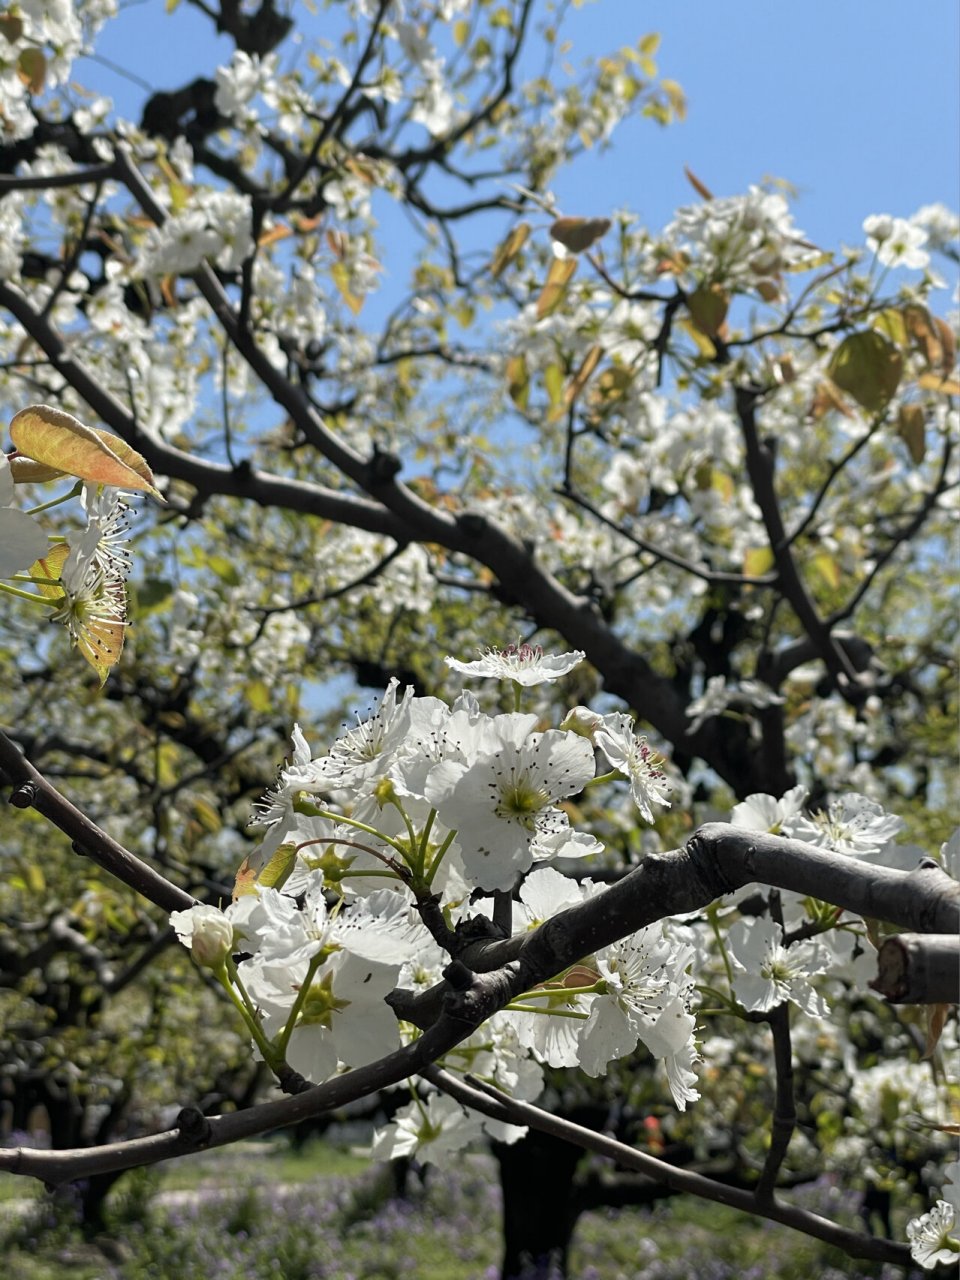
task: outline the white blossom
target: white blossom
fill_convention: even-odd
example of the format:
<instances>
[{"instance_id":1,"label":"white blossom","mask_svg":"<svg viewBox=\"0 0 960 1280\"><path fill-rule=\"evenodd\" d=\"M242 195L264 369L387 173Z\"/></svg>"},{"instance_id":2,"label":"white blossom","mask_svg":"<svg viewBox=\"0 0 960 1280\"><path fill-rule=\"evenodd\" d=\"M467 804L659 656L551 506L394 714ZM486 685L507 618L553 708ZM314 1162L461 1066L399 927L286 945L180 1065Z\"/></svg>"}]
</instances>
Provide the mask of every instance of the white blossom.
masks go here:
<instances>
[{"instance_id":1,"label":"white blossom","mask_svg":"<svg viewBox=\"0 0 960 1280\"><path fill-rule=\"evenodd\" d=\"M541 647L522 643L512 643L502 650L490 648L483 651L479 659L469 662L464 662L448 656L444 660L452 670L465 675L501 679L508 679L525 688L547 682L554 682L570 672L585 658L583 651L574 651L556 655L545 654Z\"/></svg>"}]
</instances>

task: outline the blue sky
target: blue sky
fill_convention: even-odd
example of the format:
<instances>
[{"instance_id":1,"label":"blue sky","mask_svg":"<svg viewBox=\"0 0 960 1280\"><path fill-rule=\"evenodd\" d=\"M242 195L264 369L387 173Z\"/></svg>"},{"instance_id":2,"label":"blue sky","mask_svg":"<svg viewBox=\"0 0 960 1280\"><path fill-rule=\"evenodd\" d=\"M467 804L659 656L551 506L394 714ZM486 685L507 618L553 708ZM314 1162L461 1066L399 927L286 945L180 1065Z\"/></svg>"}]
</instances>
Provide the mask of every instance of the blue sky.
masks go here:
<instances>
[{"instance_id":1,"label":"blue sky","mask_svg":"<svg viewBox=\"0 0 960 1280\"><path fill-rule=\"evenodd\" d=\"M789 179L799 190L794 216L807 235L825 246L862 242L861 220L873 211L907 215L926 202L960 203L960 9L955 0L927 0L910 6L900 0L808 0L802 5L766 0L740 0L723 6L699 0L595 0L570 11L563 29L574 42L568 59L575 65L657 30L663 36L658 58L661 73L680 82L689 97L689 120L666 130L640 119L618 130L613 151L587 155L555 187L567 214L600 214L616 207L632 207L650 227L663 226L678 205L696 199L682 172L686 164L717 194L733 194L770 175ZM164 0L142 0L128 4L104 31L97 50L157 88L171 88L227 59L230 42L214 35L211 23L185 0L173 16L166 15ZM144 93L101 64L80 62L76 78L114 96L120 109L135 114ZM333 36L337 17L296 0L291 4L307 30ZM537 0L536 17L548 18L548 0Z\"/></svg>"}]
</instances>

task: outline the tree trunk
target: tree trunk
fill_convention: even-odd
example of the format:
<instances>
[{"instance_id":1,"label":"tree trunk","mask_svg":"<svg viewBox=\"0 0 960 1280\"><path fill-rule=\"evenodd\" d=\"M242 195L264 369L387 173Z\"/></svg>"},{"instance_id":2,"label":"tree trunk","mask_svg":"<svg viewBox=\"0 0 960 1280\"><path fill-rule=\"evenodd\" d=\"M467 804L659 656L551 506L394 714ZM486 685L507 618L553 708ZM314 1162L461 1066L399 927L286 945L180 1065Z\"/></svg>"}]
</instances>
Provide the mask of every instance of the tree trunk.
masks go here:
<instances>
[{"instance_id":1,"label":"tree trunk","mask_svg":"<svg viewBox=\"0 0 960 1280\"><path fill-rule=\"evenodd\" d=\"M531 1131L525 1138L512 1145L493 1143L493 1152L498 1160L503 1198L503 1226L504 1248L501 1280L562 1280L567 1276L568 1253L577 1214L574 1208L573 1183L576 1168L584 1153L570 1144L546 1134Z\"/></svg>"}]
</instances>

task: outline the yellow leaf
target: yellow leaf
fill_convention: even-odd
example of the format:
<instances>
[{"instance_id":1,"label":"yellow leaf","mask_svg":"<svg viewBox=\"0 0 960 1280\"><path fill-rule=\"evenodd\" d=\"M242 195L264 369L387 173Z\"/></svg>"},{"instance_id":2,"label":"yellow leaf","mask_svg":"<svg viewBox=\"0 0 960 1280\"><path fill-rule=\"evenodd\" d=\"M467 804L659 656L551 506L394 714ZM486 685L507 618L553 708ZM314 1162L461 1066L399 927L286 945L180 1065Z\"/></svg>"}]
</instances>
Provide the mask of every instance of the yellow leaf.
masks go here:
<instances>
[{"instance_id":1,"label":"yellow leaf","mask_svg":"<svg viewBox=\"0 0 960 1280\"><path fill-rule=\"evenodd\" d=\"M244 687L244 693L248 703L253 710L262 713L267 713L274 704L273 696L269 687L263 680L253 680L246 683Z\"/></svg>"},{"instance_id":2,"label":"yellow leaf","mask_svg":"<svg viewBox=\"0 0 960 1280\"><path fill-rule=\"evenodd\" d=\"M907 329L903 312L896 308L886 308L875 317L873 326L897 346L907 348Z\"/></svg>"},{"instance_id":3,"label":"yellow leaf","mask_svg":"<svg viewBox=\"0 0 960 1280\"><path fill-rule=\"evenodd\" d=\"M946 395L960 395L960 379L943 377L935 373L926 373L917 378L917 385L922 389L936 391Z\"/></svg>"},{"instance_id":4,"label":"yellow leaf","mask_svg":"<svg viewBox=\"0 0 960 1280\"><path fill-rule=\"evenodd\" d=\"M700 285L687 299L688 308L695 325L702 333L711 338L719 336L724 323L729 305L729 296L722 287L715 283Z\"/></svg>"},{"instance_id":5,"label":"yellow leaf","mask_svg":"<svg viewBox=\"0 0 960 1280\"><path fill-rule=\"evenodd\" d=\"M723 471L713 469L710 479L710 487L723 498L728 501L732 501L735 496L736 488L733 478Z\"/></svg>"},{"instance_id":6,"label":"yellow leaf","mask_svg":"<svg viewBox=\"0 0 960 1280\"><path fill-rule=\"evenodd\" d=\"M850 394L867 412L878 413L884 409L897 390L903 372L903 357L894 345L874 329L849 334L835 350L828 365L828 372L835 384Z\"/></svg>"},{"instance_id":7,"label":"yellow leaf","mask_svg":"<svg viewBox=\"0 0 960 1280\"><path fill-rule=\"evenodd\" d=\"M564 217L556 220L550 226L550 236L571 252L579 253L589 248L607 232L612 224L609 218Z\"/></svg>"},{"instance_id":8,"label":"yellow leaf","mask_svg":"<svg viewBox=\"0 0 960 1280\"><path fill-rule=\"evenodd\" d=\"M841 571L838 563L831 553L824 551L814 555L811 560L811 567L824 581L831 589L837 589L841 584Z\"/></svg>"},{"instance_id":9,"label":"yellow leaf","mask_svg":"<svg viewBox=\"0 0 960 1280\"><path fill-rule=\"evenodd\" d=\"M458 47L462 47L466 42L469 37L470 27L470 23L465 19L459 19L453 25L453 36L455 43Z\"/></svg>"},{"instance_id":10,"label":"yellow leaf","mask_svg":"<svg viewBox=\"0 0 960 1280\"><path fill-rule=\"evenodd\" d=\"M345 303L354 315L358 315L364 304L364 298L352 292L350 285L350 278L348 269L344 261L336 261L331 268L331 276Z\"/></svg>"},{"instance_id":11,"label":"yellow leaf","mask_svg":"<svg viewBox=\"0 0 960 1280\"><path fill-rule=\"evenodd\" d=\"M507 389L511 399L522 412L528 407L530 385L528 369L524 355L520 354L509 358L506 365Z\"/></svg>"},{"instance_id":12,"label":"yellow leaf","mask_svg":"<svg viewBox=\"0 0 960 1280\"><path fill-rule=\"evenodd\" d=\"M291 842L280 845L268 859L263 855L261 846L245 859L238 870L235 880L232 897L235 902L240 896L256 892L258 884L266 887L280 888L286 880L296 861L297 845Z\"/></svg>"},{"instance_id":13,"label":"yellow leaf","mask_svg":"<svg viewBox=\"0 0 960 1280\"><path fill-rule=\"evenodd\" d=\"M263 232L258 240L258 247L263 248L285 239L293 235L293 230L289 225L282 223L278 223L267 231Z\"/></svg>"},{"instance_id":14,"label":"yellow leaf","mask_svg":"<svg viewBox=\"0 0 960 1280\"><path fill-rule=\"evenodd\" d=\"M692 171L689 167L684 166L684 174L697 193L706 201L711 201L715 198L710 190Z\"/></svg>"},{"instance_id":15,"label":"yellow leaf","mask_svg":"<svg viewBox=\"0 0 960 1280\"><path fill-rule=\"evenodd\" d=\"M41 93L44 87L46 75L46 58L42 51L35 47L28 47L21 51L18 58L17 71L20 80L27 86L31 93Z\"/></svg>"},{"instance_id":16,"label":"yellow leaf","mask_svg":"<svg viewBox=\"0 0 960 1280\"><path fill-rule=\"evenodd\" d=\"M647 34L640 39L638 46L641 53L646 56L653 56L657 51L661 42L661 35L655 32Z\"/></svg>"},{"instance_id":17,"label":"yellow leaf","mask_svg":"<svg viewBox=\"0 0 960 1280\"><path fill-rule=\"evenodd\" d=\"M681 316L678 322L679 327L684 330L696 345L701 355L708 359L713 359L716 355L716 347L707 335L702 332L689 316Z\"/></svg>"},{"instance_id":18,"label":"yellow leaf","mask_svg":"<svg viewBox=\"0 0 960 1280\"><path fill-rule=\"evenodd\" d=\"M563 371L560 365L554 362L547 366L544 372L544 380L549 402L549 420L553 421L562 415L564 407L564 378Z\"/></svg>"},{"instance_id":19,"label":"yellow leaf","mask_svg":"<svg viewBox=\"0 0 960 1280\"><path fill-rule=\"evenodd\" d=\"M774 567L775 559L771 546L763 546L765 547L749 548L744 552L742 571L744 575L752 577L760 577L765 575Z\"/></svg>"},{"instance_id":20,"label":"yellow leaf","mask_svg":"<svg viewBox=\"0 0 960 1280\"><path fill-rule=\"evenodd\" d=\"M550 315L561 305L569 283L576 270L578 260L574 257L565 259L553 258L548 273L547 280L539 297L536 308L536 319L540 320Z\"/></svg>"},{"instance_id":21,"label":"yellow leaf","mask_svg":"<svg viewBox=\"0 0 960 1280\"><path fill-rule=\"evenodd\" d=\"M62 588L53 584L59 582L63 566L68 554L68 546L64 543L59 543L50 548L46 556L39 558L30 568L28 572L30 577L36 579L49 579L51 582L36 582L36 588L39 593L50 599L58 599L64 595Z\"/></svg>"},{"instance_id":22,"label":"yellow leaf","mask_svg":"<svg viewBox=\"0 0 960 1280\"><path fill-rule=\"evenodd\" d=\"M88 427L66 411L47 405L33 405L17 413L10 423L10 436L19 452L38 462L88 482L148 492L162 500L162 496L154 486L152 473L143 457L116 436Z\"/></svg>"},{"instance_id":23,"label":"yellow leaf","mask_svg":"<svg viewBox=\"0 0 960 1280\"><path fill-rule=\"evenodd\" d=\"M915 465L920 465L923 461L925 454L925 416L923 410L919 405L911 404L902 404L899 410L898 416L897 433L906 444L912 460Z\"/></svg>"},{"instance_id":24,"label":"yellow leaf","mask_svg":"<svg viewBox=\"0 0 960 1280\"><path fill-rule=\"evenodd\" d=\"M191 802L194 815L199 824L208 832L214 834L220 831L222 827L222 822L218 808L203 797L193 796Z\"/></svg>"},{"instance_id":25,"label":"yellow leaf","mask_svg":"<svg viewBox=\"0 0 960 1280\"><path fill-rule=\"evenodd\" d=\"M567 406L572 405L583 390L603 355L603 349L600 345L594 344L587 353L580 367L567 387L564 399Z\"/></svg>"},{"instance_id":26,"label":"yellow leaf","mask_svg":"<svg viewBox=\"0 0 960 1280\"><path fill-rule=\"evenodd\" d=\"M490 271L496 279L516 256L529 236L531 228L529 223L521 222L514 227L498 248L491 262Z\"/></svg>"}]
</instances>

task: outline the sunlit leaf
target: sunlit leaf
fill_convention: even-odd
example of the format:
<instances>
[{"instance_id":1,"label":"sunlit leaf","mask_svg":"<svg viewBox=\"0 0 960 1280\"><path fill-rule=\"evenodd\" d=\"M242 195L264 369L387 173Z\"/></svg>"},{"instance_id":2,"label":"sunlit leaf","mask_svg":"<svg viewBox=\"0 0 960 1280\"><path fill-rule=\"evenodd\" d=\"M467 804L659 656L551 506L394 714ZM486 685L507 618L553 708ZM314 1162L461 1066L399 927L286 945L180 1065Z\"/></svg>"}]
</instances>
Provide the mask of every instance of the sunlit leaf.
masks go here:
<instances>
[{"instance_id":1,"label":"sunlit leaf","mask_svg":"<svg viewBox=\"0 0 960 1280\"><path fill-rule=\"evenodd\" d=\"M31 92L37 94L43 91L46 78L47 63L45 55L39 48L29 47L22 50L19 55L17 65L18 76Z\"/></svg>"},{"instance_id":2,"label":"sunlit leaf","mask_svg":"<svg viewBox=\"0 0 960 1280\"><path fill-rule=\"evenodd\" d=\"M506 365L507 389L511 399L518 408L522 411L526 410L529 400L530 381L526 360L524 355L520 354L509 358Z\"/></svg>"},{"instance_id":3,"label":"sunlit leaf","mask_svg":"<svg viewBox=\"0 0 960 1280\"><path fill-rule=\"evenodd\" d=\"M580 253L589 248L606 234L612 224L609 218L562 217L556 220L550 226L550 236L572 253Z\"/></svg>"},{"instance_id":4,"label":"sunlit leaf","mask_svg":"<svg viewBox=\"0 0 960 1280\"><path fill-rule=\"evenodd\" d=\"M704 334L711 338L719 336L727 314L730 300L729 295L720 285L714 283L699 286L687 299L687 304L696 327Z\"/></svg>"},{"instance_id":5,"label":"sunlit leaf","mask_svg":"<svg viewBox=\"0 0 960 1280\"><path fill-rule=\"evenodd\" d=\"M553 258L549 269L547 280L539 297L536 308L536 318L540 320L552 314L561 304L566 293L568 285L576 270L577 261L575 257L565 259Z\"/></svg>"},{"instance_id":6,"label":"sunlit leaf","mask_svg":"<svg viewBox=\"0 0 960 1280\"><path fill-rule=\"evenodd\" d=\"M529 236L531 229L530 224L526 222L520 222L511 231L498 248L491 262L490 269L492 275L497 278L517 255Z\"/></svg>"},{"instance_id":7,"label":"sunlit leaf","mask_svg":"<svg viewBox=\"0 0 960 1280\"><path fill-rule=\"evenodd\" d=\"M331 276L346 305L354 315L358 315L364 304L364 297L353 292L351 288L350 275L348 268L343 261L336 261L331 268Z\"/></svg>"},{"instance_id":8,"label":"sunlit leaf","mask_svg":"<svg viewBox=\"0 0 960 1280\"><path fill-rule=\"evenodd\" d=\"M904 404L899 408L897 427L897 433L906 444L912 460L917 465L921 464L925 455L925 415L923 410L919 405L911 404Z\"/></svg>"},{"instance_id":9,"label":"sunlit leaf","mask_svg":"<svg viewBox=\"0 0 960 1280\"><path fill-rule=\"evenodd\" d=\"M597 366L603 354L603 347L596 343L589 350L579 368L566 388L564 399L566 406L571 405L580 395Z\"/></svg>"},{"instance_id":10,"label":"sunlit leaf","mask_svg":"<svg viewBox=\"0 0 960 1280\"><path fill-rule=\"evenodd\" d=\"M875 330L865 330L849 334L834 352L828 366L828 373L835 384L848 393L868 412L878 413L887 405L897 390L903 371L903 357L894 345Z\"/></svg>"},{"instance_id":11,"label":"sunlit leaf","mask_svg":"<svg viewBox=\"0 0 960 1280\"><path fill-rule=\"evenodd\" d=\"M775 564L775 558L771 547L765 545L764 547L748 548L744 553L742 565L742 571L746 576L755 577L762 577L771 571Z\"/></svg>"},{"instance_id":12,"label":"sunlit leaf","mask_svg":"<svg viewBox=\"0 0 960 1280\"><path fill-rule=\"evenodd\" d=\"M47 405L32 405L18 412L10 423L10 436L19 451L31 459L88 482L147 492L162 500L162 496L154 486L152 472L140 454L113 434L88 427L66 411Z\"/></svg>"},{"instance_id":13,"label":"sunlit leaf","mask_svg":"<svg viewBox=\"0 0 960 1280\"><path fill-rule=\"evenodd\" d=\"M830 552L822 551L817 553L811 558L810 567L830 588L835 590L840 587L842 580L841 569L836 559Z\"/></svg>"},{"instance_id":14,"label":"sunlit leaf","mask_svg":"<svg viewBox=\"0 0 960 1280\"><path fill-rule=\"evenodd\" d=\"M951 396L960 395L960 379L941 376L935 373L924 373L917 380L917 385L922 389L934 391Z\"/></svg>"}]
</instances>

